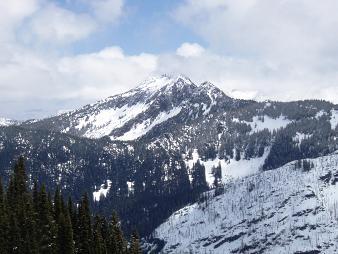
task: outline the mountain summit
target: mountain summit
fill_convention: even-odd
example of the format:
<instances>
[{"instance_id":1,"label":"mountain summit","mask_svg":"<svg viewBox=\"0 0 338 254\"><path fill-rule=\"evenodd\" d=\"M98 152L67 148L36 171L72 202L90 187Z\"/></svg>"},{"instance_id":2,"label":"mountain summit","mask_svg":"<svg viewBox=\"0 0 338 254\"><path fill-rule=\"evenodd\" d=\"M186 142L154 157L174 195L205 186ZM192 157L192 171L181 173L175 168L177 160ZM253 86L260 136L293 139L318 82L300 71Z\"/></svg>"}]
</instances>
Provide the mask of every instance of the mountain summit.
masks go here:
<instances>
[{"instance_id":1,"label":"mountain summit","mask_svg":"<svg viewBox=\"0 0 338 254\"><path fill-rule=\"evenodd\" d=\"M194 110L201 108L202 114L207 115L213 107L219 106L223 103L231 101L222 91L210 83L206 82L198 86L188 78L182 75L176 76L162 75L148 78L135 88L124 93L110 97L93 104L87 105L80 109L32 123L26 123L29 125L40 128L53 130L94 139L108 136L113 140L134 140L144 135L154 127L164 122L181 114L183 119L188 120Z\"/></svg>"}]
</instances>

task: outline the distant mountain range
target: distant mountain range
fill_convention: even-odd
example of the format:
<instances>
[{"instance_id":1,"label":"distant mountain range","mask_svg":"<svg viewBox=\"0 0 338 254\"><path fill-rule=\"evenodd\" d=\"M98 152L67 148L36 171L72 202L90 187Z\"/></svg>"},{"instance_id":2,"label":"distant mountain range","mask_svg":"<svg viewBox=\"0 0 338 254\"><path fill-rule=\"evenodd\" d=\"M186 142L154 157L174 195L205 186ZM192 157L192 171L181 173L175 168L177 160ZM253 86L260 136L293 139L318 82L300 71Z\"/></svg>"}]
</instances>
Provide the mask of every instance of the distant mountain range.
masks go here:
<instances>
[{"instance_id":1,"label":"distant mountain range","mask_svg":"<svg viewBox=\"0 0 338 254\"><path fill-rule=\"evenodd\" d=\"M248 175L256 174L271 175L262 172L279 168L293 161L327 156L338 150L338 105L319 100L311 100L288 102L240 100L229 97L216 86L208 82L196 84L187 77L162 75L149 78L134 89L122 94L113 96L82 108L49 118L22 122L0 120L0 173L6 182L14 160L22 154L27 160L27 165L31 179L36 178L47 183L49 188L53 189L58 185L62 188L65 195L70 195L76 200L84 192L90 193L95 211L109 215L112 209L118 210L122 217L124 228L131 231L130 225L137 225L143 237L149 235L175 211L198 200L201 194L224 185L225 194L232 181L246 181Z\"/></svg>"}]
</instances>

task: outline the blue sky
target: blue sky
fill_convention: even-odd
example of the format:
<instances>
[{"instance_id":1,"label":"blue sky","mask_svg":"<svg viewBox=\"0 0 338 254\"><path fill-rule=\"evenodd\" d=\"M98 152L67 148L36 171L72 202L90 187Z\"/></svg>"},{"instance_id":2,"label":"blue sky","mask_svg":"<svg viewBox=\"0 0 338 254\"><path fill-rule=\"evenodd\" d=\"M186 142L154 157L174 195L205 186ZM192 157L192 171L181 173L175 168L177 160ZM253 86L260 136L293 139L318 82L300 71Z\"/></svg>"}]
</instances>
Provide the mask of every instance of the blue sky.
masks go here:
<instances>
[{"instance_id":1,"label":"blue sky","mask_svg":"<svg viewBox=\"0 0 338 254\"><path fill-rule=\"evenodd\" d=\"M136 54L143 52L157 54L165 52L173 52L184 42L198 42L200 45L204 43L202 38L189 29L179 24L173 17L173 12L182 1L174 0L164 0L160 1L148 0L129 0L125 2L125 10L117 24L110 24L102 27L94 34L86 39L70 45L70 49L74 54L93 52L112 45L122 45L126 54ZM82 4L71 1L58 0L56 3L75 12L92 11Z\"/></svg>"},{"instance_id":2,"label":"blue sky","mask_svg":"<svg viewBox=\"0 0 338 254\"><path fill-rule=\"evenodd\" d=\"M150 76L166 73L173 74L184 74L197 84L204 81L211 81L229 95L237 98L263 100L268 99L286 101L302 99L323 99L338 103L338 19L336 13L338 2L334 0L322 0L319 5L317 0L157 0L13 0L0 2L0 116L17 119L39 118L49 116L64 110L73 109L85 104L131 89Z\"/></svg>"}]
</instances>

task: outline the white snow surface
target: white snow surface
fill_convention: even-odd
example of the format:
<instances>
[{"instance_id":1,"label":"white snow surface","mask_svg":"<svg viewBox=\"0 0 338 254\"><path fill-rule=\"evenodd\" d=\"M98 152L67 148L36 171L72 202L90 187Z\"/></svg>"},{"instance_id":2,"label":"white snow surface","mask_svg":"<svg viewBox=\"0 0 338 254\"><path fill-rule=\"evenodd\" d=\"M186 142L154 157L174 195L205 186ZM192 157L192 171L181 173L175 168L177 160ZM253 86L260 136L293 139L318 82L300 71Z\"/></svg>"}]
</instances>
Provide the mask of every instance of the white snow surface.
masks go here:
<instances>
[{"instance_id":1,"label":"white snow surface","mask_svg":"<svg viewBox=\"0 0 338 254\"><path fill-rule=\"evenodd\" d=\"M338 124L338 110L331 110L331 115L330 122L332 130L336 130L335 129Z\"/></svg>"},{"instance_id":2,"label":"white snow surface","mask_svg":"<svg viewBox=\"0 0 338 254\"><path fill-rule=\"evenodd\" d=\"M9 126L14 124L14 121L6 118L0 118L0 126Z\"/></svg>"},{"instance_id":3,"label":"white snow surface","mask_svg":"<svg viewBox=\"0 0 338 254\"><path fill-rule=\"evenodd\" d=\"M208 202L190 205L176 212L164 223L154 231L154 236L165 241L162 253L272 253L327 253L338 253L338 153L310 160L315 166L308 173L295 167L296 162L292 162L278 169L259 173L243 178L237 179L225 185L224 194L214 197L212 191L208 192L210 196Z\"/></svg>"},{"instance_id":4,"label":"white snow surface","mask_svg":"<svg viewBox=\"0 0 338 254\"><path fill-rule=\"evenodd\" d=\"M284 116L282 115L277 118L272 118L266 115L264 115L262 119L262 116L254 116L252 122L242 121L245 123L250 125L252 130L251 133L258 131L263 131L261 130L267 129L272 132L273 131L283 127L286 127L291 121ZM238 119L234 119L234 121L239 121Z\"/></svg>"},{"instance_id":5,"label":"white snow surface","mask_svg":"<svg viewBox=\"0 0 338 254\"><path fill-rule=\"evenodd\" d=\"M106 197L111 187L112 182L109 180L107 180L106 183L101 185L99 190L93 192L93 200L97 202L99 202L102 196L105 197Z\"/></svg>"},{"instance_id":6,"label":"white snow surface","mask_svg":"<svg viewBox=\"0 0 338 254\"><path fill-rule=\"evenodd\" d=\"M144 135L157 125L164 122L180 113L182 108L180 107L176 107L174 108L168 112L161 112L154 120L148 119L145 121L141 123L135 125L132 129L127 132L122 136L118 137L112 137L112 139L122 140L125 141L130 140L134 140Z\"/></svg>"},{"instance_id":7,"label":"white snow surface","mask_svg":"<svg viewBox=\"0 0 338 254\"><path fill-rule=\"evenodd\" d=\"M130 91L139 90L145 90L151 92L157 91L163 87L169 85L171 85L175 83L180 79L182 79L185 83L190 84L192 84L191 80L190 80L186 77L182 75L171 76L169 75L161 75L159 76L157 75L150 77L141 83L139 86L132 90Z\"/></svg>"},{"instance_id":8,"label":"white snow surface","mask_svg":"<svg viewBox=\"0 0 338 254\"><path fill-rule=\"evenodd\" d=\"M217 158L213 160L209 160L203 161L198 152L198 149L194 149L192 155L192 159L186 160L186 164L189 169L192 169L195 163L199 160L201 164L205 166L205 171L206 181L211 188L214 183L214 179L213 169L220 165L221 167L222 178L222 182L225 183L232 179L240 178L257 173L261 170L264 164L265 160L269 153L270 149L268 147L264 153L262 157L252 158L248 160L244 159L237 161L234 159L230 159L226 161L221 159ZM191 174L189 174L190 182L192 179Z\"/></svg>"},{"instance_id":9,"label":"white snow surface","mask_svg":"<svg viewBox=\"0 0 338 254\"><path fill-rule=\"evenodd\" d=\"M293 136L293 141L298 143L298 145L300 145L302 141L308 139L312 137L312 134L307 134L299 132L298 131L294 137Z\"/></svg>"},{"instance_id":10,"label":"white snow surface","mask_svg":"<svg viewBox=\"0 0 338 254\"><path fill-rule=\"evenodd\" d=\"M92 114L79 119L77 126L75 128L80 130L85 127L90 127L83 136L90 138L99 138L110 134L112 130L123 126L127 122L146 110L149 106L143 103L139 103L134 105L128 106L130 105L125 105L120 108L115 108L103 110L99 111Z\"/></svg>"},{"instance_id":11,"label":"white snow surface","mask_svg":"<svg viewBox=\"0 0 338 254\"><path fill-rule=\"evenodd\" d=\"M145 134L155 126L179 114L182 108L178 106L166 112L160 112L159 115L153 117L153 119L148 119L143 122L138 122L128 131L116 137L109 135L115 130L123 127L128 123L144 113L150 108L152 107L154 101L152 96L155 96L157 92L169 93L175 84L180 85L184 85L188 84L193 85L192 81L182 75L174 76L163 75L161 76L155 76L147 79L134 89L122 94L113 96L90 105L83 109L84 113L81 111L74 111L66 113L67 117L72 116L74 120L69 126L64 128L61 132L66 133L70 132L73 127L80 132L82 136L95 139L105 136L110 136L111 139L126 140L134 140ZM136 104L134 98L131 98L132 103L128 103L128 98L124 103L113 106L106 106L106 104L118 99L129 97L137 94L139 93L141 97Z\"/></svg>"}]
</instances>

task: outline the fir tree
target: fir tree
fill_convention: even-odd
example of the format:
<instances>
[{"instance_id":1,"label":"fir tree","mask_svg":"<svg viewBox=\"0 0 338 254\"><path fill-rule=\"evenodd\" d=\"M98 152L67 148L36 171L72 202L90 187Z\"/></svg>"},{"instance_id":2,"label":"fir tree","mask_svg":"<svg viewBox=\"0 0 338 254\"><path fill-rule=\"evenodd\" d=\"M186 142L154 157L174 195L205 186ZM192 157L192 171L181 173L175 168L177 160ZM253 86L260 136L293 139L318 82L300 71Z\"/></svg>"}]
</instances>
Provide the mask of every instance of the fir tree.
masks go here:
<instances>
[{"instance_id":1,"label":"fir tree","mask_svg":"<svg viewBox=\"0 0 338 254\"><path fill-rule=\"evenodd\" d=\"M142 250L141 250L139 238L138 234L135 230L132 235L131 240L129 251L130 254L142 254Z\"/></svg>"},{"instance_id":2,"label":"fir tree","mask_svg":"<svg viewBox=\"0 0 338 254\"><path fill-rule=\"evenodd\" d=\"M197 161L194 165L192 171L192 188L196 191L198 192L207 190L208 187L206 181L205 172L205 168L198 159Z\"/></svg>"},{"instance_id":3,"label":"fir tree","mask_svg":"<svg viewBox=\"0 0 338 254\"><path fill-rule=\"evenodd\" d=\"M102 222L100 217L98 216L96 216L94 220L93 233L94 237L93 235L94 250L95 254L105 254L106 252L106 244L102 235Z\"/></svg>"},{"instance_id":4,"label":"fir tree","mask_svg":"<svg viewBox=\"0 0 338 254\"><path fill-rule=\"evenodd\" d=\"M112 254L120 254L125 253L126 249L126 245L121 228L120 227L120 223L117 215L116 212L113 212L111 221L110 226L110 238L108 251Z\"/></svg>"},{"instance_id":5,"label":"fir tree","mask_svg":"<svg viewBox=\"0 0 338 254\"><path fill-rule=\"evenodd\" d=\"M68 211L66 214L62 213L60 213L58 221L57 243L57 247L58 253L63 254L73 254L74 252L74 247L73 232L70 217Z\"/></svg>"},{"instance_id":6,"label":"fir tree","mask_svg":"<svg viewBox=\"0 0 338 254\"><path fill-rule=\"evenodd\" d=\"M0 251L1 249L2 253L7 254L9 249L8 240L9 228L9 224L8 219L6 206L5 201L5 197L2 182L1 177L0 180Z\"/></svg>"},{"instance_id":7,"label":"fir tree","mask_svg":"<svg viewBox=\"0 0 338 254\"><path fill-rule=\"evenodd\" d=\"M79 235L78 242L79 240L78 249L79 253L84 254L89 254L91 253L92 245L91 247L92 241L92 235L91 218L89 206L89 202L87 192L82 198L81 203L79 209L79 213L78 224L79 232L78 230Z\"/></svg>"},{"instance_id":8,"label":"fir tree","mask_svg":"<svg viewBox=\"0 0 338 254\"><path fill-rule=\"evenodd\" d=\"M58 220L62 210L62 206L61 195L59 187L57 187L54 194L54 220L56 221Z\"/></svg>"},{"instance_id":9,"label":"fir tree","mask_svg":"<svg viewBox=\"0 0 338 254\"><path fill-rule=\"evenodd\" d=\"M38 213L39 221L39 252L42 253L54 253L55 249L55 245L54 241L55 237L55 232L53 222L52 213L51 215L50 205L51 205L47 194L46 191L45 185L42 185L39 195L39 209Z\"/></svg>"}]
</instances>

